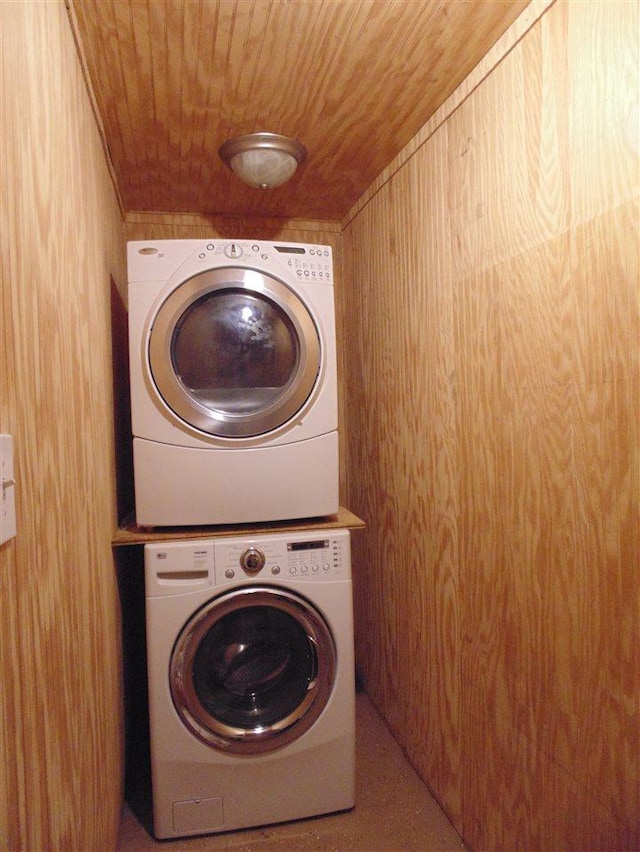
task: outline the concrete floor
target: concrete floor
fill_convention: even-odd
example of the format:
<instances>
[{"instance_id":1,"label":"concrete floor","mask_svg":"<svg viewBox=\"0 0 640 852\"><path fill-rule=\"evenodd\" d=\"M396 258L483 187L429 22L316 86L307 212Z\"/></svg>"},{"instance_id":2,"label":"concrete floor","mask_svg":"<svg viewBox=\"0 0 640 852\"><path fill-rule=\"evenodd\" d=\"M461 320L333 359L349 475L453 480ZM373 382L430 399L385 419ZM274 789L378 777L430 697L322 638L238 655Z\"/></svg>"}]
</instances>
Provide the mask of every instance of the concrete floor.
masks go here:
<instances>
[{"instance_id":1,"label":"concrete floor","mask_svg":"<svg viewBox=\"0 0 640 852\"><path fill-rule=\"evenodd\" d=\"M357 758L356 805L353 811L254 829L168 841L154 841L125 805L118 849L122 852L139 852L172 848L181 852L216 852L220 850L299 852L363 852L411 850L418 852L450 852L464 850L462 842L429 792L404 757L400 749L364 694L357 694Z\"/></svg>"}]
</instances>

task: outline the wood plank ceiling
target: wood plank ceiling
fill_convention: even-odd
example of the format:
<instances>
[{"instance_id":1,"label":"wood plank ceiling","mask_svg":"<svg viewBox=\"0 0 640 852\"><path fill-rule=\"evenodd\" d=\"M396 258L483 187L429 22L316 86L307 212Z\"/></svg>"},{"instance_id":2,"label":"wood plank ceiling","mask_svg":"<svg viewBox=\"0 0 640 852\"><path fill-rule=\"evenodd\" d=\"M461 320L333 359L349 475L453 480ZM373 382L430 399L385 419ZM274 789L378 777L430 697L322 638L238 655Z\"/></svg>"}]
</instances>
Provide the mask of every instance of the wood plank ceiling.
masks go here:
<instances>
[{"instance_id":1,"label":"wood plank ceiling","mask_svg":"<svg viewBox=\"0 0 640 852\"><path fill-rule=\"evenodd\" d=\"M366 189L474 67L527 4L526 0L213 0L72 0L71 12L104 129L104 133L125 210L194 213L214 215L340 220ZM260 129L298 138L308 149L308 158L289 184L263 192L243 185L220 160L216 151L226 139Z\"/></svg>"}]
</instances>

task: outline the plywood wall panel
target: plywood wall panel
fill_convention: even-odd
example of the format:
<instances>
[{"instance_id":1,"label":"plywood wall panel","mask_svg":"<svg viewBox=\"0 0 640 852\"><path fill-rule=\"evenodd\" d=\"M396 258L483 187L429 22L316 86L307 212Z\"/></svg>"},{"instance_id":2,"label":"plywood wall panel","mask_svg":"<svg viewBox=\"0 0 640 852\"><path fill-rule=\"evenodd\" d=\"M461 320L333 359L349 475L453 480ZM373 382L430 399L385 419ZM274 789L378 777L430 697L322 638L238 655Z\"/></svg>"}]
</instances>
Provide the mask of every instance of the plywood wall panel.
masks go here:
<instances>
[{"instance_id":1,"label":"plywood wall panel","mask_svg":"<svg viewBox=\"0 0 640 852\"><path fill-rule=\"evenodd\" d=\"M2 595L2 847L12 849L113 849L117 836L122 791L119 608L110 544L115 524L115 504L110 335L110 276L122 281L124 264L122 221L78 61L64 3L2 3L2 237L3 241L1 430L14 435L18 536L0 548Z\"/></svg>"},{"instance_id":2,"label":"plywood wall panel","mask_svg":"<svg viewBox=\"0 0 640 852\"><path fill-rule=\"evenodd\" d=\"M487 814L502 812L490 795L515 759L515 743L561 765L568 783L579 785L619 828L619 842L637 830L637 746L629 738L629 726L637 723L637 702L625 703L619 682L629 663L621 655L611 620L621 618L635 636L630 617L638 606L620 598L611 571L620 571L618 495L625 492L627 475L620 476L619 464L633 457L634 447L625 442L621 457L617 457L614 396L630 382L637 383L637 356L627 343L637 328L637 209L620 203L637 192L637 169L632 169L628 143L617 133L598 169L609 163L605 192L580 196L589 181L569 182L571 153L584 143L566 119L578 106L595 114L601 89L580 89L567 50L577 42L567 37L569 7L558 7L553 30L550 14L526 42L526 56L513 55L501 65L502 77L519 76L519 61L544 67L547 49L559 70L554 76L556 91L541 100L549 106L530 127L542 150L545 136L563 143L545 147L559 152L546 163L545 184L566 181L556 208L567 212L553 226L551 192L530 194L531 228L523 229L525 252L514 258L520 209L527 199L527 175L532 174L532 150L523 143L520 156L510 154L520 173L506 165L505 204L491 203L484 212L497 227L488 241L474 229L473 246L488 246L492 260L488 274L474 277L473 291L487 301L483 311L475 298L465 311L469 289L460 289L459 353L460 399L461 435L468 431L464 470L471 471L462 514L473 526L462 534L468 549L462 561L467 619L479 641L476 652L466 655L464 670L469 681L481 684L479 691L466 693L465 716L472 718L465 753L484 754L475 774L470 773L467 808ZM530 836L539 847L551 842L545 819L537 819L531 791ZM474 121L477 103L464 106L451 122L451 131ZM595 43L591 27L601 27L596 13L579 52ZM504 843L503 835L478 832L488 846ZM493 117L501 101L488 99L481 112ZM501 663L488 680L479 660ZM501 747L499 730L510 733L512 749ZM484 647L488 637L505 639L504 647ZM489 544L485 557L478 561L480 540ZM492 137L484 145L485 166L491 151ZM635 755L625 774L615 769ZM481 181L476 197L483 200L485 188ZM468 235L468 222L463 221L459 233ZM623 87L628 105L634 93ZM498 87L500 74L490 80Z\"/></svg>"},{"instance_id":3,"label":"plywood wall panel","mask_svg":"<svg viewBox=\"0 0 640 852\"><path fill-rule=\"evenodd\" d=\"M452 348L452 303L444 248L424 239L425 225L432 215L440 215L439 224L446 232L446 212L443 218L434 200L442 196L446 162L435 154L432 160L416 161L381 191L345 233L345 279L356 284L346 292L346 316L358 317L348 352L347 419L351 435L358 435L350 445L352 471L349 496L370 523L365 544L355 560L357 597L368 616L358 622L357 641L365 685L435 793L455 804L459 767L457 735L459 728L459 633L454 526L457 476L452 442L455 429ZM380 219L387 223L383 233L375 229ZM460 816L454 804L449 809L454 820ZM435 736L434 731L447 731L447 736Z\"/></svg>"},{"instance_id":4,"label":"plywood wall panel","mask_svg":"<svg viewBox=\"0 0 640 852\"><path fill-rule=\"evenodd\" d=\"M627 849L639 842L639 601L638 440L639 398L638 157L626 128L639 94L637 4L557 1L466 99L456 99L453 111L348 217L345 229L346 276L357 285L347 299L353 313L367 294L366 308L346 351L350 456L349 507L368 521L366 540L356 545L367 572L356 580L357 650L364 683L417 769L442 802L471 849Z\"/></svg>"},{"instance_id":5,"label":"plywood wall panel","mask_svg":"<svg viewBox=\"0 0 640 852\"><path fill-rule=\"evenodd\" d=\"M146 212L129 211L126 215L126 240L161 239L253 238L266 240L279 239L302 242L324 242L338 248L341 230L338 223L318 220L261 218L250 216L244 218L171 213L162 214Z\"/></svg>"}]
</instances>

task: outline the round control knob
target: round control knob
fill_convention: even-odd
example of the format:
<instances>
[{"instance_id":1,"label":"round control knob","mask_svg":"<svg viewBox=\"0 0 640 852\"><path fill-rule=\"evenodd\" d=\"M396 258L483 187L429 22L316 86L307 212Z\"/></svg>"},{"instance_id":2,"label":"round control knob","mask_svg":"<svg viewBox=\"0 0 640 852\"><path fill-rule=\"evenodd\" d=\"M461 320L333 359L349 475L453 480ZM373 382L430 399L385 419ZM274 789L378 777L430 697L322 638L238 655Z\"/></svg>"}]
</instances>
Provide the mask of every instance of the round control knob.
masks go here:
<instances>
[{"instance_id":1,"label":"round control knob","mask_svg":"<svg viewBox=\"0 0 640 852\"><path fill-rule=\"evenodd\" d=\"M240 559L240 564L244 571L250 574L256 574L265 566L265 556L259 549L251 547L244 551Z\"/></svg>"},{"instance_id":2,"label":"round control knob","mask_svg":"<svg viewBox=\"0 0 640 852\"><path fill-rule=\"evenodd\" d=\"M225 255L230 258L235 259L240 258L243 253L242 247L236 243L232 243L225 246L224 251Z\"/></svg>"}]
</instances>

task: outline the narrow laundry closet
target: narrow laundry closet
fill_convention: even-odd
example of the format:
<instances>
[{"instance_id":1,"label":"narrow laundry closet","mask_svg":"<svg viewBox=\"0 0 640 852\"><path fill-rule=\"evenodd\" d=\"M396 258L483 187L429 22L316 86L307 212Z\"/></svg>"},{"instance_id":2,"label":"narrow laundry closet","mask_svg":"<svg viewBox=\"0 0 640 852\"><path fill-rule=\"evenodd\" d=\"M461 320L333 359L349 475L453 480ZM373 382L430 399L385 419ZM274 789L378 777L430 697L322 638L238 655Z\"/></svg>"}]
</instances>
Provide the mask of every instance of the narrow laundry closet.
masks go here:
<instances>
[{"instance_id":1,"label":"narrow laundry closet","mask_svg":"<svg viewBox=\"0 0 640 852\"><path fill-rule=\"evenodd\" d=\"M372 839L367 822L387 849L463 844L470 850L629 850L640 845L639 458L639 9L627 0L545 0L461 3L456 0L203 0L199 3L116 0L11 0L0 4L2 73L0 77L2 271L0 385L0 434L13 437L12 490L17 532L0 546L2 706L0 846L11 850L151 848L156 843L125 801L127 653L121 590L126 550L141 560L144 544L118 544L133 498L127 379L127 242L188 240L329 246L334 266L340 506L363 523L350 531L356 675L356 804L354 810L248 833L252 847L340 848ZM308 155L285 184L268 191L245 186L217 154L225 140L267 130L303 142ZM196 849L245 842L234 832L183 841ZM405 813L396 786L379 786L378 769L406 785Z\"/></svg>"}]
</instances>

